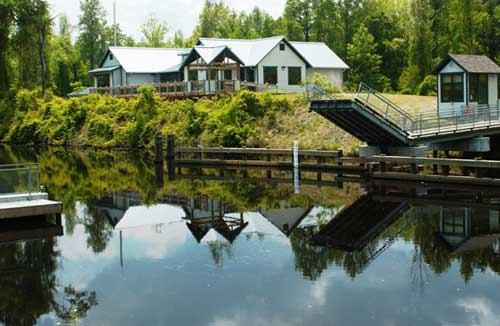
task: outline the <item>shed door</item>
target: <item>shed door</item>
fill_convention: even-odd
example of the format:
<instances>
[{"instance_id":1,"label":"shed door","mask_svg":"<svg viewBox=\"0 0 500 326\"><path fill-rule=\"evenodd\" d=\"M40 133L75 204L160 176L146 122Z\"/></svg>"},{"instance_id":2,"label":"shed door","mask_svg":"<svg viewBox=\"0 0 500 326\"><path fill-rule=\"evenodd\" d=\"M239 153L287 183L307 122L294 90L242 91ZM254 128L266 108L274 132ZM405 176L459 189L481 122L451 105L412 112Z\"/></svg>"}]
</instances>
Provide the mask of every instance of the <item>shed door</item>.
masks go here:
<instances>
[{"instance_id":1,"label":"shed door","mask_svg":"<svg viewBox=\"0 0 500 326\"><path fill-rule=\"evenodd\" d=\"M478 92L479 101L477 102L480 104L488 104L488 91L489 87L488 82L488 75L484 74L480 74L482 75L479 75Z\"/></svg>"}]
</instances>

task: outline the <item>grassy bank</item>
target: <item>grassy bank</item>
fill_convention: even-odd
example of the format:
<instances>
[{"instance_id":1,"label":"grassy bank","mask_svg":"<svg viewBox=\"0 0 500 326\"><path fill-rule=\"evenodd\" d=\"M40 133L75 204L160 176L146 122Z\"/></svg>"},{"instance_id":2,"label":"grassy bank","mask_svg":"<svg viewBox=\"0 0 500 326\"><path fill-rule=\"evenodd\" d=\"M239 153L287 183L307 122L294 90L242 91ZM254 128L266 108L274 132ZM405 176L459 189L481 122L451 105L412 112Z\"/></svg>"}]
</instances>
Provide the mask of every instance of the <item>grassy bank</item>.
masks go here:
<instances>
[{"instance_id":1,"label":"grassy bank","mask_svg":"<svg viewBox=\"0 0 500 326\"><path fill-rule=\"evenodd\" d=\"M212 99L165 101L156 96L152 88L142 87L139 98L128 100L96 95L79 98L66 99L54 96L39 97L36 91L22 90L15 94L11 94L0 102L0 138L3 142L20 145L35 145L40 144L78 146L139 148L151 146L156 132L161 131L162 135L175 134L178 142L184 145L222 146L237 146L289 148L293 140L299 140L301 147L311 149L342 149L347 152L354 151L361 143L357 140L320 116L308 111L308 103L304 95L279 95L268 93L255 93L244 91ZM391 100L413 112L424 110L435 110L435 99L431 97L388 95ZM353 96L349 94L341 94L346 97Z\"/></svg>"}]
</instances>

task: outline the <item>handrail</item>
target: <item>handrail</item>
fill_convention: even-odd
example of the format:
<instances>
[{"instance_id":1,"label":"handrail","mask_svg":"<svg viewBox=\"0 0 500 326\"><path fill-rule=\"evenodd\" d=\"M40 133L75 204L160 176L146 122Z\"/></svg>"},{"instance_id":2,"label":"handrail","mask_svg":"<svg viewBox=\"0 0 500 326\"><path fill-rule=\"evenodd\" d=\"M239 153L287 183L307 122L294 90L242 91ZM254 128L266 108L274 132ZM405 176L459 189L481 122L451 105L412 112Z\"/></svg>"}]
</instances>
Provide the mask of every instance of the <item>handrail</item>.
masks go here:
<instances>
[{"instance_id":1,"label":"handrail","mask_svg":"<svg viewBox=\"0 0 500 326\"><path fill-rule=\"evenodd\" d=\"M26 182L28 193L28 200L32 200L32 192L40 192L40 178L39 165L36 163L23 163L21 164L8 164L0 165L0 173L11 172L16 172L27 171L27 176ZM32 175L33 171L35 174L35 189L33 189L33 182Z\"/></svg>"},{"instance_id":2,"label":"handrail","mask_svg":"<svg viewBox=\"0 0 500 326\"><path fill-rule=\"evenodd\" d=\"M336 98L332 95L328 93L321 87L316 85L312 85L310 89L310 94L309 99L310 101L313 100L313 96L316 92L317 93L320 95L320 99L324 97L328 98L330 100L336 100ZM307 89L307 84L306 87Z\"/></svg>"}]
</instances>

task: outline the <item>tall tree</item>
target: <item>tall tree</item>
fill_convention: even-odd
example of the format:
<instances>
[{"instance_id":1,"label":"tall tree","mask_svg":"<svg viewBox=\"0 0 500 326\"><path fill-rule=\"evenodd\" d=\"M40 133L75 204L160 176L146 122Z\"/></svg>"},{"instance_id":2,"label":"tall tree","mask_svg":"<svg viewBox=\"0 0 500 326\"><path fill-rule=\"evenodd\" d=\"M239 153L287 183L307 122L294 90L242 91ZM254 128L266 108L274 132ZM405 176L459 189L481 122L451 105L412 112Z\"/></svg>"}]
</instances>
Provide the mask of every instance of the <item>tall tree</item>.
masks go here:
<instances>
[{"instance_id":1,"label":"tall tree","mask_svg":"<svg viewBox=\"0 0 500 326\"><path fill-rule=\"evenodd\" d=\"M10 43L10 34L11 34L14 16L14 2L11 0L0 0L0 69L0 96L9 89L11 80L11 67L9 55Z\"/></svg>"},{"instance_id":2,"label":"tall tree","mask_svg":"<svg viewBox=\"0 0 500 326\"><path fill-rule=\"evenodd\" d=\"M284 16L286 23L287 34L288 38L294 40L298 40L309 41L311 37L311 31L314 19L312 6L314 1L306 0L287 0L286 5L284 11Z\"/></svg>"},{"instance_id":3,"label":"tall tree","mask_svg":"<svg viewBox=\"0 0 500 326\"><path fill-rule=\"evenodd\" d=\"M105 11L100 2L100 0L84 0L80 2L81 14L79 18L79 24L80 34L77 42L82 59L87 62L89 70L95 68L106 51L106 44L105 40L106 26Z\"/></svg>"},{"instance_id":4,"label":"tall tree","mask_svg":"<svg viewBox=\"0 0 500 326\"><path fill-rule=\"evenodd\" d=\"M165 37L169 29L166 23L161 21L154 15L150 15L147 19L145 23L141 25L141 31L144 37L145 45L149 47L161 47L165 45Z\"/></svg>"},{"instance_id":5,"label":"tall tree","mask_svg":"<svg viewBox=\"0 0 500 326\"><path fill-rule=\"evenodd\" d=\"M49 15L49 8L48 3L44 0L18 0L16 7L16 48L18 55L18 65L20 72L20 86L30 88L41 83L43 94L47 88L48 69L47 48L48 38L50 37L52 20ZM38 54L35 64L33 64L33 52Z\"/></svg>"},{"instance_id":6,"label":"tall tree","mask_svg":"<svg viewBox=\"0 0 500 326\"><path fill-rule=\"evenodd\" d=\"M373 35L371 35L365 25L361 24L353 38L352 43L348 45L348 54L347 58L348 62L351 67L351 71L349 75L350 79L349 83L352 88L356 87L359 82L363 82L373 87L383 91L389 86L387 77L383 76L380 70L382 60L381 56L377 53L377 45L375 42Z\"/></svg>"}]
</instances>

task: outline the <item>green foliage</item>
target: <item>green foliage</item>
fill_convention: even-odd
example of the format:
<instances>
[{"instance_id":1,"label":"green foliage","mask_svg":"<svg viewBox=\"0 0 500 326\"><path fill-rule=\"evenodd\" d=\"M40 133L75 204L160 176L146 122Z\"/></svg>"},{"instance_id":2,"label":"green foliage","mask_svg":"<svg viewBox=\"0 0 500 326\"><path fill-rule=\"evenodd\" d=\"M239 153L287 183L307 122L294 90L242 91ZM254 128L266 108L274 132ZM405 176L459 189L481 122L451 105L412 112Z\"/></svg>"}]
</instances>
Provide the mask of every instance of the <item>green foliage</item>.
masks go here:
<instances>
[{"instance_id":1,"label":"green foliage","mask_svg":"<svg viewBox=\"0 0 500 326\"><path fill-rule=\"evenodd\" d=\"M371 86L380 90L386 90L389 86L389 82L388 78L381 74L380 69L382 59L380 55L376 53L377 44L375 42L373 35L371 35L365 25L362 24L354 36L352 44L349 44L348 49L348 62L352 67L349 73L350 77L348 85L350 88L355 89L360 82L364 82Z\"/></svg>"},{"instance_id":2,"label":"green foliage","mask_svg":"<svg viewBox=\"0 0 500 326\"><path fill-rule=\"evenodd\" d=\"M5 112L11 118L0 122L0 129L4 141L16 144L25 144L29 145L43 143L64 145L107 147L122 146L137 148L151 146L155 133L159 130L164 134L175 134L179 143L230 146L258 145L261 140L256 126L259 121L263 121L269 125L274 125L276 115L280 112L289 110L291 103L283 97L244 91L213 99L206 99L195 102L188 100L170 102L161 100L150 85L139 88L140 95L137 99L128 101L107 96L94 95L78 98L65 99L55 96L41 97L38 91L21 90L17 94L0 101L0 112Z\"/></svg>"},{"instance_id":3,"label":"green foliage","mask_svg":"<svg viewBox=\"0 0 500 326\"><path fill-rule=\"evenodd\" d=\"M421 82L417 88L417 92L419 95L430 96L437 96L437 77L433 75L429 75Z\"/></svg>"}]
</instances>

